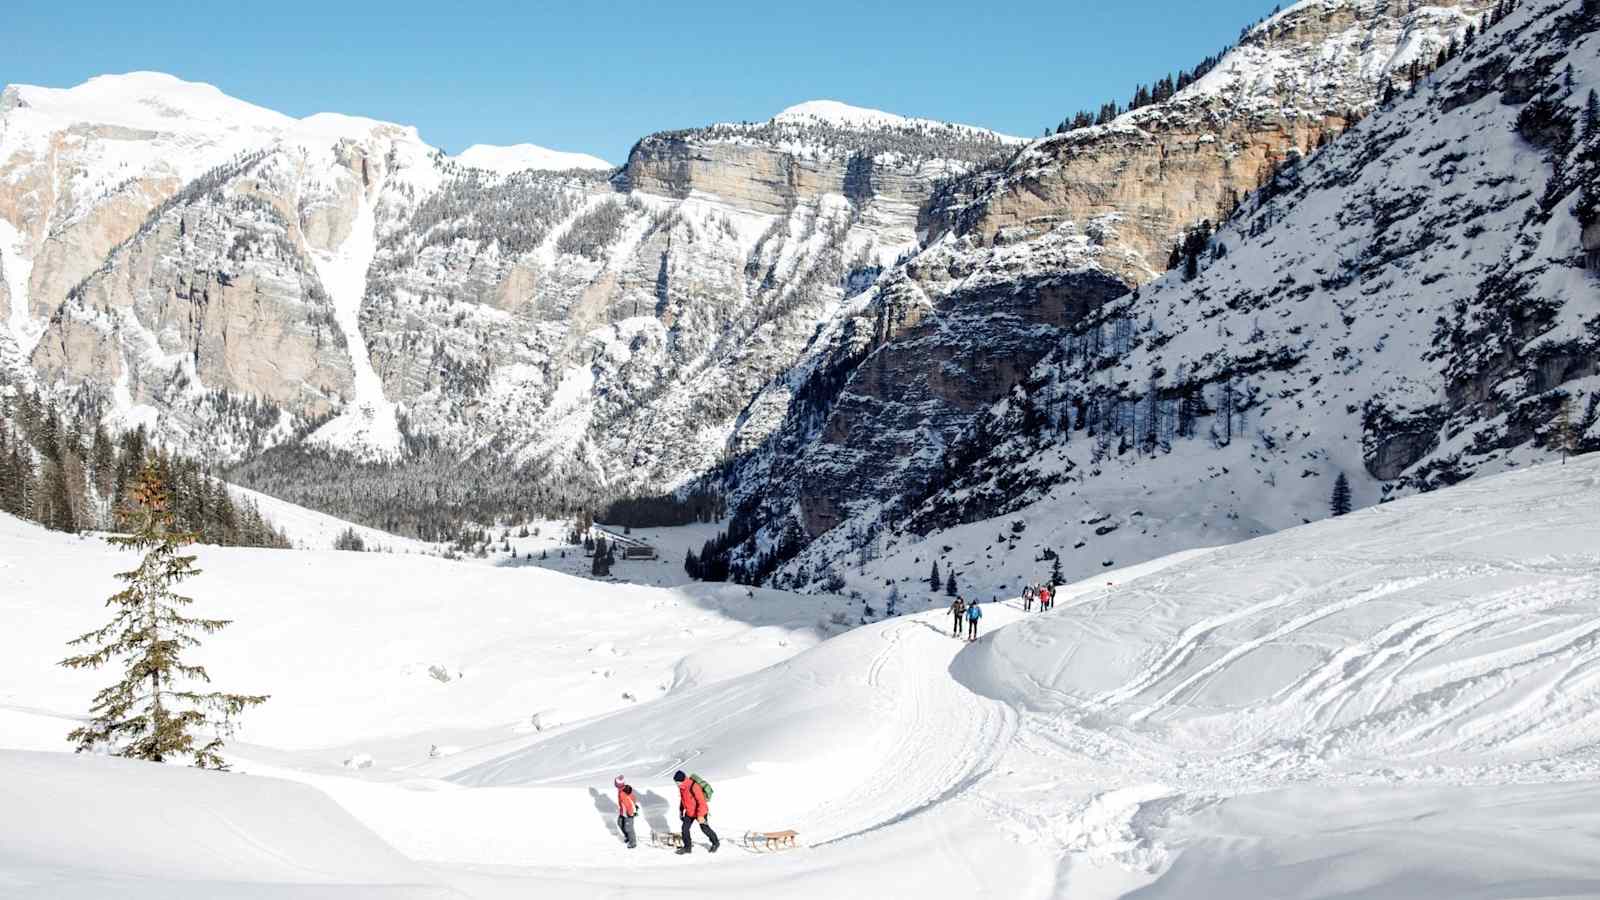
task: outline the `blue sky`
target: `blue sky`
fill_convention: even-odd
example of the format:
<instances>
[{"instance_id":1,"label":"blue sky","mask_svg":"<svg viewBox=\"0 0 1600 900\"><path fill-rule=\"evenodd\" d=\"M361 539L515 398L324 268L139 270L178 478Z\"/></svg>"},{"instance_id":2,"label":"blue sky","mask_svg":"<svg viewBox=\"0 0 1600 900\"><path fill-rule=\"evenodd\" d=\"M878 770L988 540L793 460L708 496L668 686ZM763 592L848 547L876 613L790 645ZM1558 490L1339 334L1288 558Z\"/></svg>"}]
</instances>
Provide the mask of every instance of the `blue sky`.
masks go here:
<instances>
[{"instance_id":1,"label":"blue sky","mask_svg":"<svg viewBox=\"0 0 1600 900\"><path fill-rule=\"evenodd\" d=\"M69 86L97 74L145 69L214 84L231 95L296 116L330 110L416 125L425 140L454 153L473 143L533 142L557 149L590 152L620 163L635 139L652 131L724 121L760 120L797 101L825 98L1032 136L1069 113L1114 98L1124 102L1136 83L1191 64L1236 39L1239 29L1272 10L1260 0L1116 0L1013 0L1007 4L814 0L799 3L701 1L434 4L276 1L212 4L213 10L157 0L12 1L0 17L0 82Z\"/></svg>"}]
</instances>

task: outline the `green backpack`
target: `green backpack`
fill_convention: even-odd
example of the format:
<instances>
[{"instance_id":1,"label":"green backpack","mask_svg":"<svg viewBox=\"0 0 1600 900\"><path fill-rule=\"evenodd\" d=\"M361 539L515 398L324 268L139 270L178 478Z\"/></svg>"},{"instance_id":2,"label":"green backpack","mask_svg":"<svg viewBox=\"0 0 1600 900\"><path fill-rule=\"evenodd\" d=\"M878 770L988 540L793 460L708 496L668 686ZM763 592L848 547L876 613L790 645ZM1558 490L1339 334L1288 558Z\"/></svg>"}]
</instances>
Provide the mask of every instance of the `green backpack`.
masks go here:
<instances>
[{"instance_id":1,"label":"green backpack","mask_svg":"<svg viewBox=\"0 0 1600 900\"><path fill-rule=\"evenodd\" d=\"M698 774L690 776L691 780L700 787L707 802L711 800L714 792L712 786Z\"/></svg>"}]
</instances>

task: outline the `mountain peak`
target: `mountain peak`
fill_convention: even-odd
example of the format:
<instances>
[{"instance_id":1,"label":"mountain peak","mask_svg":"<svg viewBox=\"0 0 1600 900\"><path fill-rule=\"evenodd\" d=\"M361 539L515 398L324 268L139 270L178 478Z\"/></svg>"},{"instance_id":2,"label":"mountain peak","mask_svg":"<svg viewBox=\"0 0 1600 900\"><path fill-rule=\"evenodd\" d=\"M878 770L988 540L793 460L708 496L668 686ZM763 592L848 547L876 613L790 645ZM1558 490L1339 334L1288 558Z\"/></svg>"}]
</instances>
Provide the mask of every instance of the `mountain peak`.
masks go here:
<instances>
[{"instance_id":1,"label":"mountain peak","mask_svg":"<svg viewBox=\"0 0 1600 900\"><path fill-rule=\"evenodd\" d=\"M842 128L868 129L875 128L919 128L952 129L977 134L989 135L1007 142L1022 142L1023 139L1003 134L984 128L939 120L904 116L877 109L857 106L835 100L818 99L800 103L786 108L772 118L772 123L793 123L818 122Z\"/></svg>"},{"instance_id":2,"label":"mountain peak","mask_svg":"<svg viewBox=\"0 0 1600 900\"><path fill-rule=\"evenodd\" d=\"M529 143L504 146L474 144L453 158L462 165L504 174L527 170L554 171L576 169L609 170L616 168L611 163L590 154L554 150Z\"/></svg>"},{"instance_id":3,"label":"mountain peak","mask_svg":"<svg viewBox=\"0 0 1600 900\"><path fill-rule=\"evenodd\" d=\"M803 102L786 108L773 117L773 122L812 119L837 125L864 126L903 125L914 120L880 110L851 105L840 101L824 99Z\"/></svg>"},{"instance_id":4,"label":"mountain peak","mask_svg":"<svg viewBox=\"0 0 1600 900\"><path fill-rule=\"evenodd\" d=\"M14 108L29 109L43 118L70 123L95 123L170 132L184 123L209 123L234 128L285 128L295 121L287 116L229 96L211 84L187 81L167 73L140 71L96 76L68 89L16 84L6 90L15 100Z\"/></svg>"}]
</instances>

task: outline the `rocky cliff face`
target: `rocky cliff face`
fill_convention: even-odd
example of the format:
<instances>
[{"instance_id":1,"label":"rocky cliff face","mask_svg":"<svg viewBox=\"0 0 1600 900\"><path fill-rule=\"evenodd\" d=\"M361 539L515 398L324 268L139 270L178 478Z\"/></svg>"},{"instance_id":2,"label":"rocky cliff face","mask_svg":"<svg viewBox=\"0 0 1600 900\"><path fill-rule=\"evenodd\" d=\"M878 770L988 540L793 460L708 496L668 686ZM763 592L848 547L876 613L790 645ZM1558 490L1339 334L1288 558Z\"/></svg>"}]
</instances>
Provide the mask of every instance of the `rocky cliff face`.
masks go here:
<instances>
[{"instance_id":1,"label":"rocky cliff face","mask_svg":"<svg viewBox=\"0 0 1600 900\"><path fill-rule=\"evenodd\" d=\"M749 455L736 477L745 527L759 533L751 548L782 542L793 549L834 530L858 536L881 531L911 512L904 505L943 475L948 445L1055 347L1061 333L1100 313L1105 303L1157 276L1186 230L1206 220L1219 221L1281 164L1304 155L1374 108L1386 85L1461 37L1485 3L1442 4L1401 13L1369 0L1331 0L1297 4L1255 27L1204 77L1166 102L1141 108L1112 123L1040 139L1003 163L942 186L921 217L928 239L920 253L887 275L865 301L842 312L849 320L828 330L836 338L782 388L805 398L768 449ZM827 558L814 557L808 571L815 576Z\"/></svg>"},{"instance_id":2,"label":"rocky cliff face","mask_svg":"<svg viewBox=\"0 0 1600 900\"><path fill-rule=\"evenodd\" d=\"M1583 228L1595 219L1594 182L1600 175L1600 128L1583 125L1585 99L1600 85L1600 18L1576 1L1519 8L1431 75L1336 140L1279 170L1207 242L1193 276L1177 270L1076 316L1033 367L958 433L941 441L918 484L859 504L776 573L779 581L805 581L840 573L877 595L886 576L924 571L932 558L975 594L1013 590L1058 566L1069 580L1187 548L1242 539L1328 515L1335 480L1344 475L1356 506L1600 446L1600 279L1586 266ZM857 368L833 408L851 410L855 385L880 381ZM811 447L836 442L829 421Z\"/></svg>"},{"instance_id":3,"label":"rocky cliff face","mask_svg":"<svg viewBox=\"0 0 1600 900\"><path fill-rule=\"evenodd\" d=\"M6 92L0 171L13 174L0 201L0 272L5 272L8 332L1 357L60 401L98 405L118 424L144 423L192 452L238 462L284 442L302 442L369 458L398 459L416 442L498 457L577 493L667 489L714 466L729 450L758 443L786 413L785 403L750 399L791 365L838 306L916 244L917 212L938 183L1020 142L987 132L822 103L799 106L766 123L697 129L643 139L622 171L520 169L516 160L573 157L479 147L464 158L494 162L487 170L446 158L400 126L332 115L293 120L160 75L102 78L66 92L14 86ZM167 159L174 143L208 150L179 168Z\"/></svg>"}]
</instances>

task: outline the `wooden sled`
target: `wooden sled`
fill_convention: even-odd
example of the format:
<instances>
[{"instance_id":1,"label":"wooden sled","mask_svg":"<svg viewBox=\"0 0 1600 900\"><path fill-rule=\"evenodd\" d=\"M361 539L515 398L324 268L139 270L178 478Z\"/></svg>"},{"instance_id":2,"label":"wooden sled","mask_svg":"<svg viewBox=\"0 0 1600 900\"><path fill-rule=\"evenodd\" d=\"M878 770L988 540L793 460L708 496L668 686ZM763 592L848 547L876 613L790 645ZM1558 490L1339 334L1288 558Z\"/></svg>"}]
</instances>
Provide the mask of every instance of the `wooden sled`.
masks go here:
<instances>
[{"instance_id":1,"label":"wooden sled","mask_svg":"<svg viewBox=\"0 0 1600 900\"><path fill-rule=\"evenodd\" d=\"M797 832L790 830L767 832L748 831L744 836L743 842L746 849L753 850L774 851L786 849L793 849L797 847Z\"/></svg>"}]
</instances>

